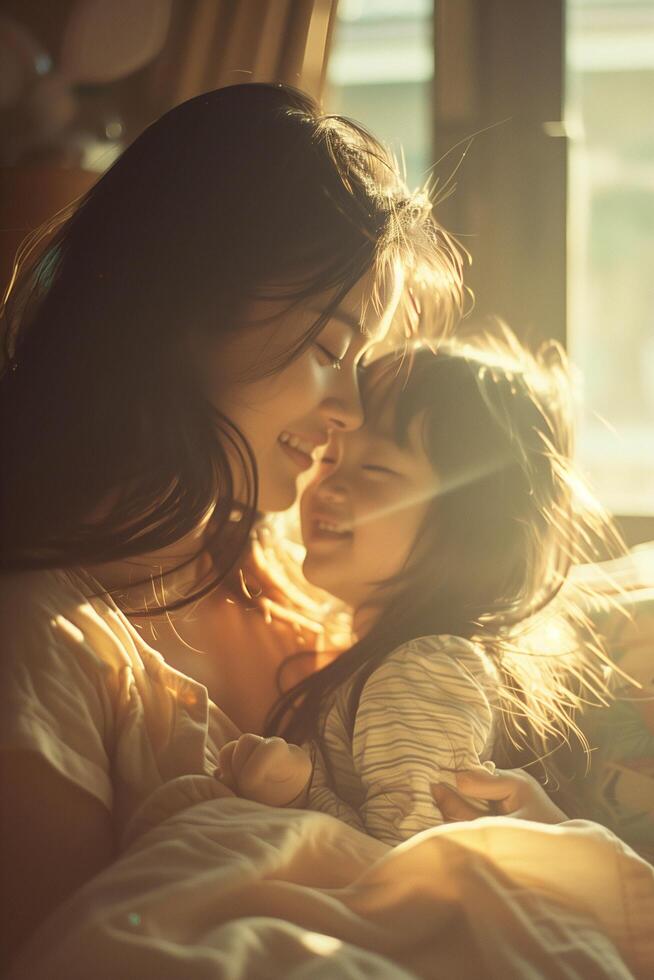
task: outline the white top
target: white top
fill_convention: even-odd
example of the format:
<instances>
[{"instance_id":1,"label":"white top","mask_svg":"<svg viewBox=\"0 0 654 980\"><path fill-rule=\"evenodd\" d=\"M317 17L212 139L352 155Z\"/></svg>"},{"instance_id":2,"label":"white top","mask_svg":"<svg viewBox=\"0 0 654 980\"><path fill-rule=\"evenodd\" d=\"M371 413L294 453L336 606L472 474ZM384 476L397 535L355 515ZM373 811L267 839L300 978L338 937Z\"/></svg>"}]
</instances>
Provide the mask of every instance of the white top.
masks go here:
<instances>
[{"instance_id":1,"label":"white top","mask_svg":"<svg viewBox=\"0 0 654 980\"><path fill-rule=\"evenodd\" d=\"M419 832L444 822L429 789L436 781L456 786L453 770L484 768L493 771L493 763L489 761L494 736L494 712L491 706L498 681L488 658L472 642L453 636L427 636L409 642L396 649L367 680L362 691L353 727L348 715L349 684L338 691L325 717L324 741L328 751L329 767L315 746L316 762L307 807L327 812L392 846Z\"/></svg>"},{"instance_id":2,"label":"white top","mask_svg":"<svg viewBox=\"0 0 654 980\"><path fill-rule=\"evenodd\" d=\"M153 791L178 776L190 774L213 775L221 745L240 734L234 725L209 699L206 688L167 665L159 653L149 647L112 601L98 595L100 586L84 574L56 570L0 576L0 633L3 647L0 656L0 747L35 751L67 779L98 799L112 812L119 835L132 815Z\"/></svg>"}]
</instances>

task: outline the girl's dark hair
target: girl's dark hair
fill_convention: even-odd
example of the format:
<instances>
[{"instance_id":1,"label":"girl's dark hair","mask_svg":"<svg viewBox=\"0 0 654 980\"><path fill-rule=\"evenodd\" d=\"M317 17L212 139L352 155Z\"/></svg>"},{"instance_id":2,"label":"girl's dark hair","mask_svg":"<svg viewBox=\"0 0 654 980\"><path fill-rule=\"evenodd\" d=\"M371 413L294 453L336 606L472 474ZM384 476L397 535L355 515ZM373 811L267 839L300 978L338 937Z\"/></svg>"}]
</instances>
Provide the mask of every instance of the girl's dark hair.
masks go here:
<instances>
[{"instance_id":1,"label":"girl's dark hair","mask_svg":"<svg viewBox=\"0 0 654 980\"><path fill-rule=\"evenodd\" d=\"M493 661L499 678L498 702L505 723L493 758L501 765L525 764L548 754L554 737L566 739L571 730L583 739L573 716L584 698L604 698L608 660L592 632L578 591L568 579L573 563L596 559L610 545L617 553L623 547L608 518L583 486L573 467L571 387L564 352L551 343L532 356L506 327L473 339L445 342L435 351L422 345L408 356L389 355L370 368L363 387L367 424L374 426L384 399L395 400L394 429L390 434L400 446L407 443L410 421L420 414L424 449L435 471L434 497L404 568L393 579L378 583L371 604L380 609L371 631L331 663L283 695L269 716L268 732L279 730L293 742L313 737L322 742L322 721L335 690L350 681L349 716L353 724L360 693L367 678L397 646L423 635L455 635L475 641ZM553 764L544 771L557 773Z\"/></svg>"},{"instance_id":2,"label":"girl's dark hair","mask_svg":"<svg viewBox=\"0 0 654 980\"><path fill-rule=\"evenodd\" d=\"M327 289L334 298L303 338L266 369L276 372L306 349L342 298L367 271L374 270L377 289L398 263L420 280L433 274L439 281L439 330L455 318L461 295L460 259L453 243L435 224L425 195L408 194L389 155L355 122L321 114L311 97L286 86L250 84L203 94L173 109L144 132L78 204L30 237L20 254L1 314L5 353L0 388L3 469L0 526L4 570L82 565L129 557L165 547L193 529L217 501L206 545L214 560L210 582L167 608L174 608L207 593L233 568L247 541L256 510L257 476L251 449L233 424L213 408L200 386L189 350L191 335L221 336L239 328L241 308L271 285L283 287L290 306ZM235 521L234 481L226 450L230 443L240 460L248 493Z\"/></svg>"}]
</instances>

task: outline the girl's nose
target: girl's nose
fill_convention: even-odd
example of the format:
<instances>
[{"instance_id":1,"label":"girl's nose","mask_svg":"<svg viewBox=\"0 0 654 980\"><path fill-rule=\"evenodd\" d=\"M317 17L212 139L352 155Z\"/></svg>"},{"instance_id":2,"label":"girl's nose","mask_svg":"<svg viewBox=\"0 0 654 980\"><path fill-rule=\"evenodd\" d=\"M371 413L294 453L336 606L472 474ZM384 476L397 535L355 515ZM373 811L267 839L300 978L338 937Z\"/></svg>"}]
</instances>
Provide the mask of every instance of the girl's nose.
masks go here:
<instances>
[{"instance_id":1,"label":"girl's nose","mask_svg":"<svg viewBox=\"0 0 654 980\"><path fill-rule=\"evenodd\" d=\"M334 505L341 505L345 503L347 498L347 493L343 484L333 479L328 479L319 485L317 489L317 495L322 502Z\"/></svg>"}]
</instances>

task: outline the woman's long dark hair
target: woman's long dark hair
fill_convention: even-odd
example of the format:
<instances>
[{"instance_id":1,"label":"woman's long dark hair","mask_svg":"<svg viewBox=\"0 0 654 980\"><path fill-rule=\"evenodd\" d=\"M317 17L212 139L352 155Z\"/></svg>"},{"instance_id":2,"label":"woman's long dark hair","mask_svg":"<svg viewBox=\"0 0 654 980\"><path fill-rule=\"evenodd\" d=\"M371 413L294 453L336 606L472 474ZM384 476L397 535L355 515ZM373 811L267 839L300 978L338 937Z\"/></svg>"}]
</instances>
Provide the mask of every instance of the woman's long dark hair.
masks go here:
<instances>
[{"instance_id":1,"label":"woman's long dark hair","mask_svg":"<svg viewBox=\"0 0 654 980\"><path fill-rule=\"evenodd\" d=\"M370 675L400 644L424 635L457 635L478 643L494 663L499 678L498 699L504 722L494 758L501 765L525 764L544 757L558 738L566 739L571 730L583 738L573 719L582 699L605 697L607 660L568 580L572 563L595 559L610 542L617 553L623 546L603 511L582 489L572 463L572 415L569 377L563 352L556 344L548 345L532 357L506 328L468 342L443 343L436 352L423 346L406 359L391 355L370 368L363 392L367 419L379 418L384 398L395 400L395 427L390 437L405 446L410 420L422 414L424 448L435 472L434 497L404 568L391 580L380 582L372 601L379 613L370 631L330 664L283 694L268 718L267 733L281 732L289 741L322 740L322 723L334 693L348 683L348 715L353 725L361 689ZM545 767L545 773L559 775L554 764Z\"/></svg>"},{"instance_id":2,"label":"woman's long dark hair","mask_svg":"<svg viewBox=\"0 0 654 980\"><path fill-rule=\"evenodd\" d=\"M378 288L394 263L433 271L439 280L439 330L455 317L461 294L460 260L455 246L434 222L425 196L408 194L388 153L367 132L347 119L323 116L310 96L281 85L243 85L203 94L172 110L142 133L56 229L54 222L26 243L1 313L5 352L0 388L2 470L0 530L3 570L93 564L148 553L180 540L217 504L205 545L214 560L210 582L167 608L174 608L207 593L233 568L245 546L256 510L257 474L250 448L230 420L216 411L201 388L189 350L189 335L221 336L238 328L242 307L270 284L284 287L290 305L329 289L334 299L302 339L268 370L277 371L305 350L342 298L367 271L374 270ZM229 521L235 507L234 480L226 452L229 443L240 460L247 492L239 521Z\"/></svg>"}]
</instances>

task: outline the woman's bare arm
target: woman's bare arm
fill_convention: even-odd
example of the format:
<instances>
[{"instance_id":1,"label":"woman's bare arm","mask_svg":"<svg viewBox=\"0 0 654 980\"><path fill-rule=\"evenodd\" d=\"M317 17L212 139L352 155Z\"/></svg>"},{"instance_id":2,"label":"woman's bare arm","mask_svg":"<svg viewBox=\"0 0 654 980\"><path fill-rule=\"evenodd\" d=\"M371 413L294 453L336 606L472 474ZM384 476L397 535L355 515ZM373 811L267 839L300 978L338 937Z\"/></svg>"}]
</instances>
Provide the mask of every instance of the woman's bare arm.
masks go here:
<instances>
[{"instance_id":1,"label":"woman's bare arm","mask_svg":"<svg viewBox=\"0 0 654 980\"><path fill-rule=\"evenodd\" d=\"M0 755L0 887L2 971L6 967L19 946L26 941L44 918L79 887L111 862L113 851L113 834L110 814L101 802L61 776L35 753L24 751L2 751Z\"/></svg>"},{"instance_id":2,"label":"woman's bare arm","mask_svg":"<svg viewBox=\"0 0 654 980\"><path fill-rule=\"evenodd\" d=\"M432 786L432 795L447 822L472 820L480 816L479 810L470 802L470 798L492 803L495 814L546 823L559 823L570 819L548 796L545 791L531 775L522 770L497 770L494 774L483 770L456 772L457 791L446 785L440 784Z\"/></svg>"}]
</instances>

